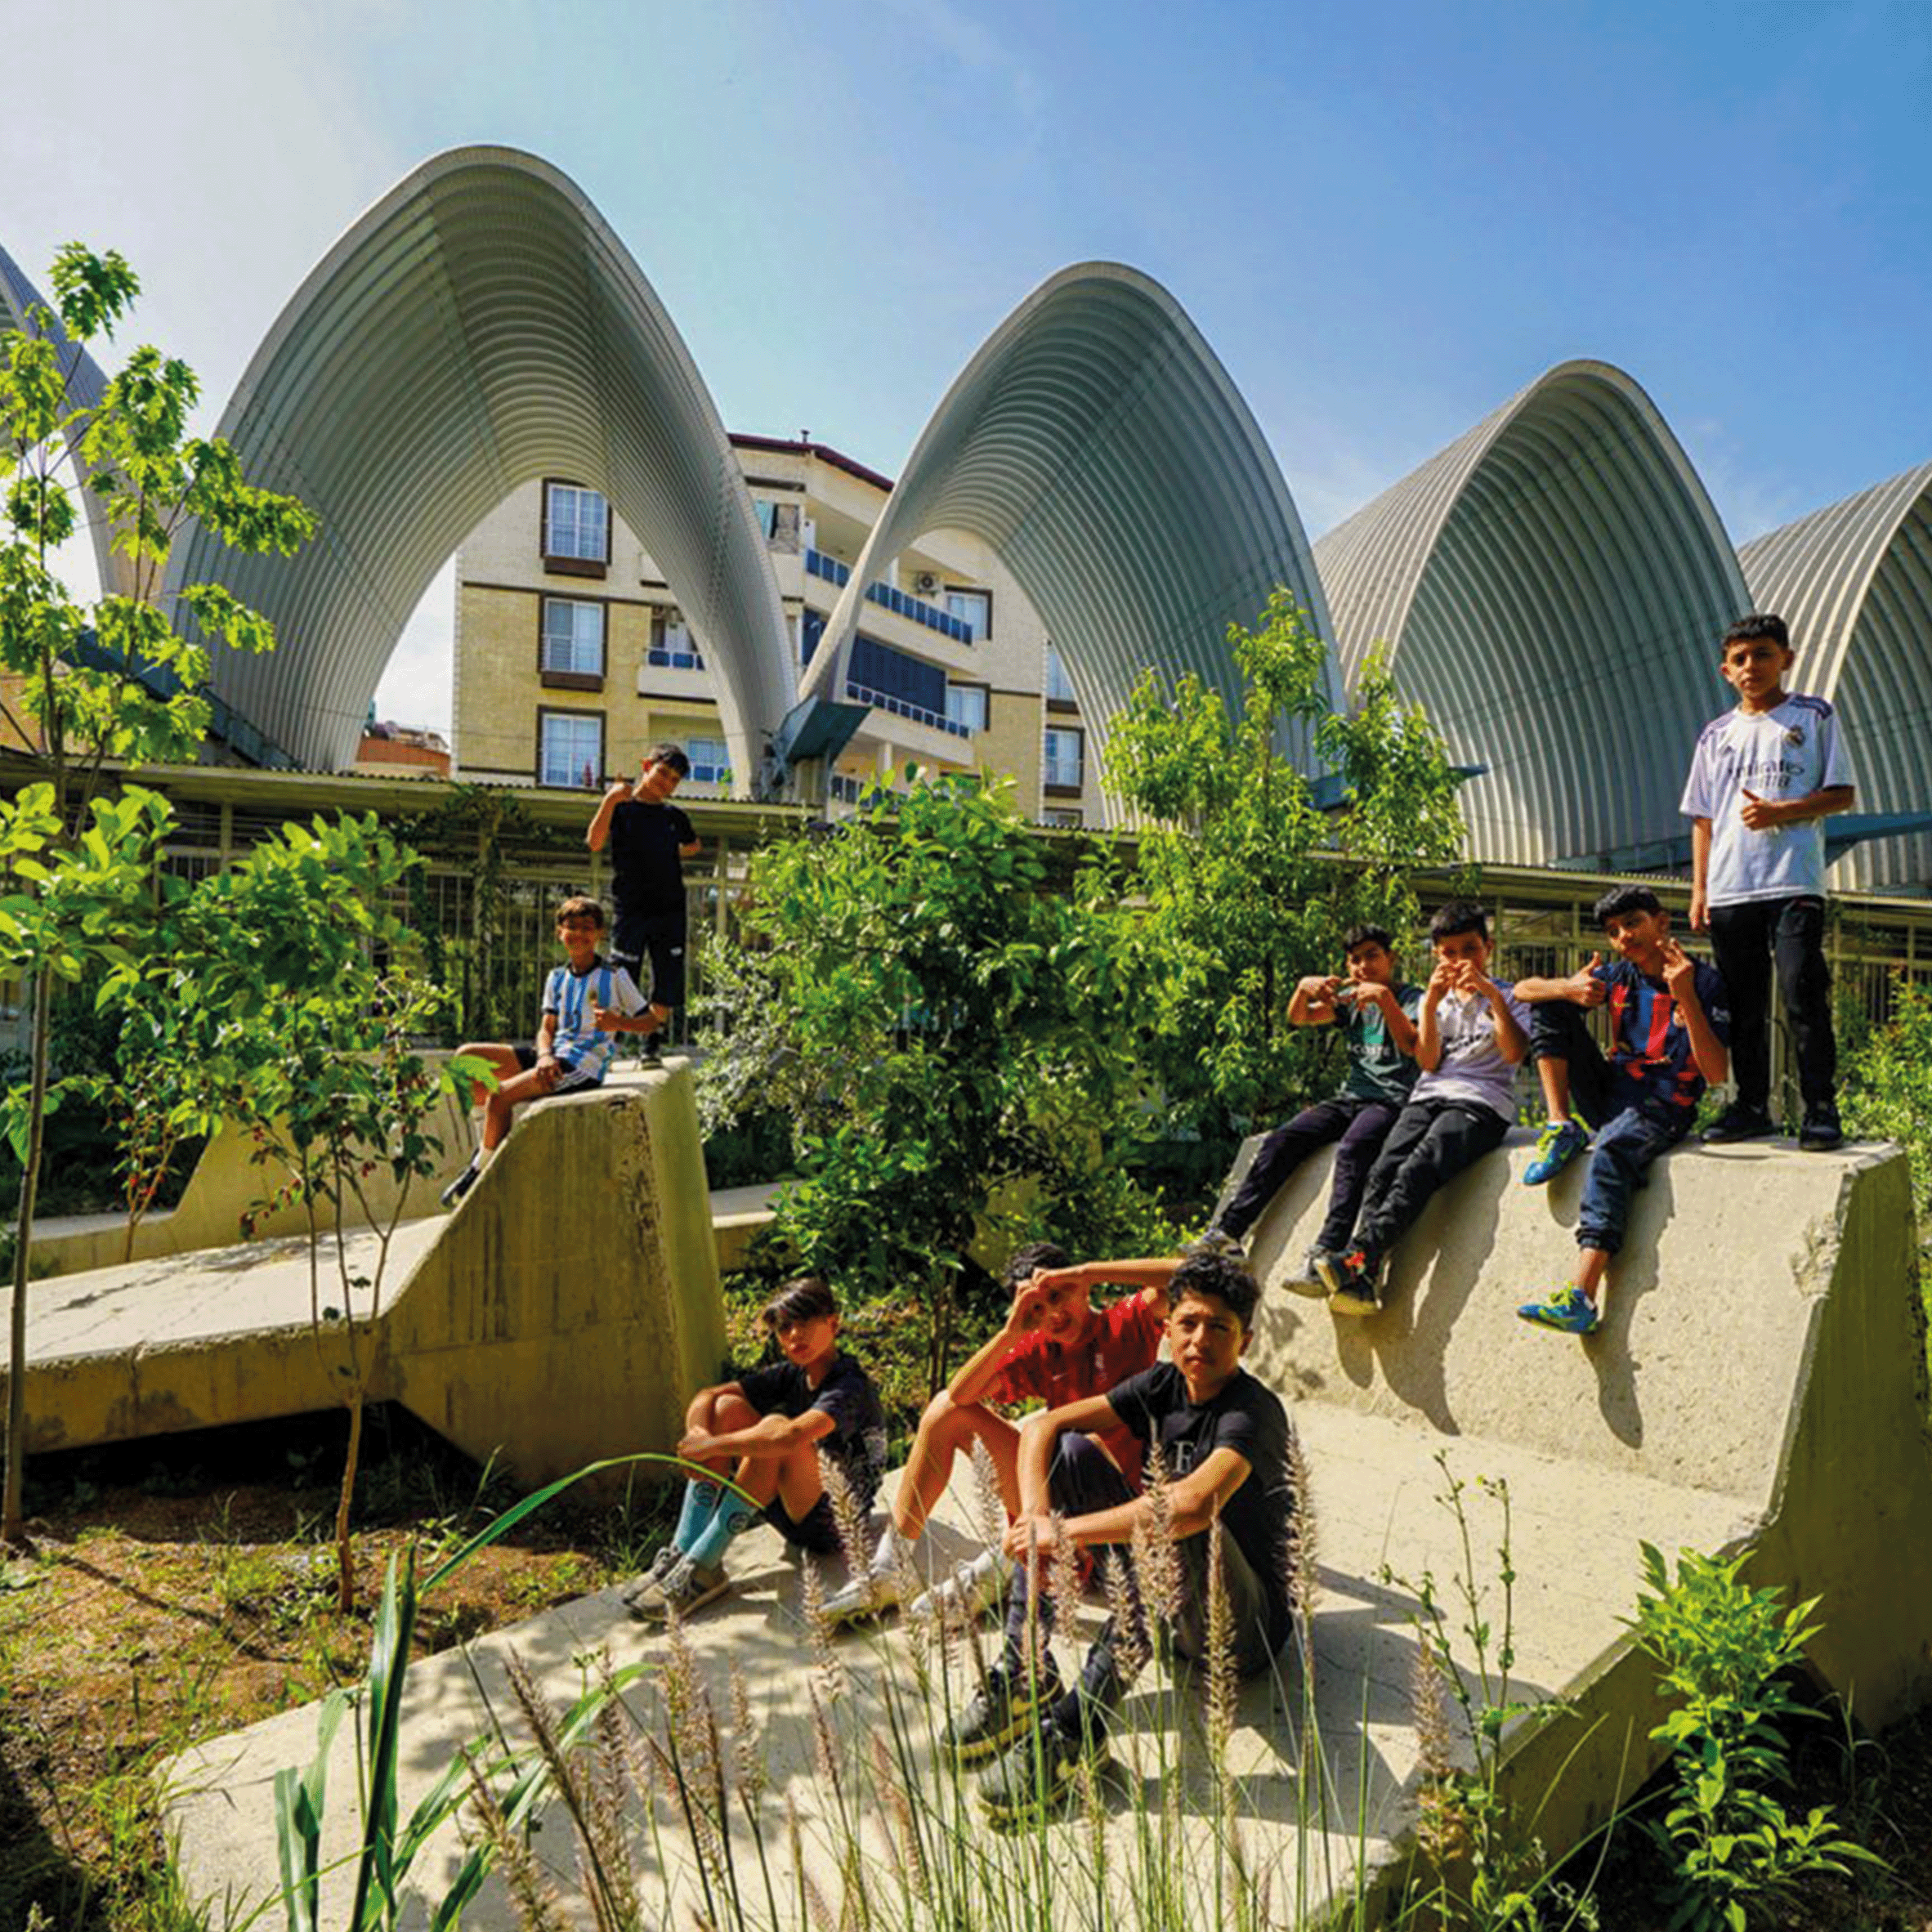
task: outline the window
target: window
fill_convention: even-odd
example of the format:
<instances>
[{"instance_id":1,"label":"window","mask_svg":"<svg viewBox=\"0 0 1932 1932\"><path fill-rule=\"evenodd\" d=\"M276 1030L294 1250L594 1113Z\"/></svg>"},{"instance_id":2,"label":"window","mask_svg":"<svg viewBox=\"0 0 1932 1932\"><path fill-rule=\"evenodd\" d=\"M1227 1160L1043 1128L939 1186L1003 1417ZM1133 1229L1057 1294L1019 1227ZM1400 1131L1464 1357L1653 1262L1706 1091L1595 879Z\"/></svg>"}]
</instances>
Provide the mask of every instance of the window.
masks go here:
<instances>
[{"instance_id":1,"label":"window","mask_svg":"<svg viewBox=\"0 0 1932 1932\"><path fill-rule=\"evenodd\" d=\"M570 688L596 689L601 687L604 671L605 607L602 603L577 599L544 597L541 601L539 670L543 683Z\"/></svg>"},{"instance_id":2,"label":"window","mask_svg":"<svg viewBox=\"0 0 1932 1932\"><path fill-rule=\"evenodd\" d=\"M602 713L540 710L539 715L539 782L548 786L596 789L600 785L603 767L603 718Z\"/></svg>"},{"instance_id":3,"label":"window","mask_svg":"<svg viewBox=\"0 0 1932 1932\"><path fill-rule=\"evenodd\" d=\"M551 482L544 485L543 553L547 567L579 575L602 575L610 557L610 516L606 499L597 491L566 483Z\"/></svg>"},{"instance_id":4,"label":"window","mask_svg":"<svg viewBox=\"0 0 1932 1932\"><path fill-rule=\"evenodd\" d=\"M723 740L693 736L684 739L684 749L691 763L689 777L693 783L730 785L732 777L727 749Z\"/></svg>"},{"instance_id":5,"label":"window","mask_svg":"<svg viewBox=\"0 0 1932 1932\"><path fill-rule=\"evenodd\" d=\"M1044 733L1044 779L1049 793L1080 791L1083 787L1084 733L1076 728L1048 727Z\"/></svg>"},{"instance_id":6,"label":"window","mask_svg":"<svg viewBox=\"0 0 1932 1932\"><path fill-rule=\"evenodd\" d=\"M983 591L949 589L945 594L945 606L948 614L968 627L969 641L977 642L991 633L991 594Z\"/></svg>"},{"instance_id":7,"label":"window","mask_svg":"<svg viewBox=\"0 0 1932 1932\"><path fill-rule=\"evenodd\" d=\"M946 681L942 669L860 633L853 640L847 671L848 692L869 704L932 725L943 725L946 717Z\"/></svg>"},{"instance_id":8,"label":"window","mask_svg":"<svg viewBox=\"0 0 1932 1932\"><path fill-rule=\"evenodd\" d=\"M1049 708L1056 709L1077 709L1077 698L1063 661L1056 646L1049 642L1045 646L1044 691Z\"/></svg>"},{"instance_id":9,"label":"window","mask_svg":"<svg viewBox=\"0 0 1932 1932\"><path fill-rule=\"evenodd\" d=\"M946 715L950 722L970 733L987 729L990 694L987 686L948 683L946 689Z\"/></svg>"},{"instance_id":10,"label":"window","mask_svg":"<svg viewBox=\"0 0 1932 1932\"><path fill-rule=\"evenodd\" d=\"M704 660L695 637L682 614L675 609L664 609L652 618L652 641L646 656L650 664L663 668L703 671Z\"/></svg>"},{"instance_id":11,"label":"window","mask_svg":"<svg viewBox=\"0 0 1932 1932\"><path fill-rule=\"evenodd\" d=\"M758 499L755 505L759 524L768 548L780 554L798 555L802 548L802 507L798 503Z\"/></svg>"},{"instance_id":12,"label":"window","mask_svg":"<svg viewBox=\"0 0 1932 1932\"><path fill-rule=\"evenodd\" d=\"M1041 814L1041 822L1046 825L1062 828L1081 828L1084 823L1084 816L1080 807L1047 807Z\"/></svg>"}]
</instances>

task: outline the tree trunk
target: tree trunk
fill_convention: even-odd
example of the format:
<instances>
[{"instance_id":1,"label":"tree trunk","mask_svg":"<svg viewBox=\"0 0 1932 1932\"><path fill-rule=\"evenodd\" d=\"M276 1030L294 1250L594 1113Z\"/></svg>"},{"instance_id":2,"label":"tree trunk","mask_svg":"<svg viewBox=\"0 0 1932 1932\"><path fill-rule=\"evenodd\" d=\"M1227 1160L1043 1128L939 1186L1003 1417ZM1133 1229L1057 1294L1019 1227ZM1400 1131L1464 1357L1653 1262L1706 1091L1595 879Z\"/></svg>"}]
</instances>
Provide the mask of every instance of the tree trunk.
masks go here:
<instances>
[{"instance_id":1,"label":"tree trunk","mask_svg":"<svg viewBox=\"0 0 1932 1932\"><path fill-rule=\"evenodd\" d=\"M3 1498L0 1498L0 1541L18 1543L25 1533L22 1500L26 1422L27 1304L33 1229L43 1142L53 975L45 968L36 976L29 1037L31 1057L27 1156L24 1166L16 1235L12 1308L11 1316Z\"/></svg>"},{"instance_id":2,"label":"tree trunk","mask_svg":"<svg viewBox=\"0 0 1932 1932\"><path fill-rule=\"evenodd\" d=\"M357 1474L363 1420L363 1398L360 1380L358 1377L350 1399L350 1433L336 1525L338 1563L338 1609L346 1616L354 1610L355 1587L350 1522L353 1491Z\"/></svg>"}]
</instances>

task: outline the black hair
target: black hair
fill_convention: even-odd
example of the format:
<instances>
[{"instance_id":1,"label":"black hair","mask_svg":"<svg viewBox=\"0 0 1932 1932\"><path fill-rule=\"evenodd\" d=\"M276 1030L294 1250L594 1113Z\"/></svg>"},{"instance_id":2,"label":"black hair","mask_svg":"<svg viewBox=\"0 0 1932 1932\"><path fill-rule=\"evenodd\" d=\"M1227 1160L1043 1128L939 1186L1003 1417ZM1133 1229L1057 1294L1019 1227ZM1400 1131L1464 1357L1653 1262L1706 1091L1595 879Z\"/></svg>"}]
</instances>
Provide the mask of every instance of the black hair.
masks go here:
<instances>
[{"instance_id":1,"label":"black hair","mask_svg":"<svg viewBox=\"0 0 1932 1932\"><path fill-rule=\"evenodd\" d=\"M822 1277L809 1275L796 1277L780 1285L761 1311L760 1320L767 1330L774 1331L787 1322L803 1322L838 1314L837 1296Z\"/></svg>"},{"instance_id":2,"label":"black hair","mask_svg":"<svg viewBox=\"0 0 1932 1932\"><path fill-rule=\"evenodd\" d=\"M1742 616L1733 623L1725 632L1720 647L1720 655L1727 653L1732 644L1769 639L1786 651L1791 649L1787 627L1782 617L1771 613L1753 613Z\"/></svg>"},{"instance_id":3,"label":"black hair","mask_svg":"<svg viewBox=\"0 0 1932 1932\"><path fill-rule=\"evenodd\" d=\"M1170 1278L1168 1293L1170 1308L1177 1307L1187 1295L1217 1298L1226 1304L1246 1330L1250 1328L1261 1290L1253 1274L1227 1254L1209 1252L1192 1254L1183 1259Z\"/></svg>"},{"instance_id":4,"label":"black hair","mask_svg":"<svg viewBox=\"0 0 1932 1932\"><path fill-rule=\"evenodd\" d=\"M1635 883L1623 883L1612 888L1599 897L1593 909L1593 915L1599 926L1606 926L1612 919L1637 914L1660 915L1665 910L1656 892L1647 886Z\"/></svg>"},{"instance_id":5,"label":"black hair","mask_svg":"<svg viewBox=\"0 0 1932 1932\"><path fill-rule=\"evenodd\" d=\"M1360 946L1374 944L1393 954L1394 945L1393 937L1387 928L1372 923L1358 923L1349 927L1344 936L1343 950L1345 957Z\"/></svg>"},{"instance_id":6,"label":"black hair","mask_svg":"<svg viewBox=\"0 0 1932 1932\"><path fill-rule=\"evenodd\" d=\"M1070 1257L1062 1247L1054 1242L1043 1241L1026 1244L1016 1250L1008 1262L1002 1282L1008 1289L1015 1288L1038 1271L1069 1267Z\"/></svg>"},{"instance_id":7,"label":"black hair","mask_svg":"<svg viewBox=\"0 0 1932 1932\"><path fill-rule=\"evenodd\" d=\"M1489 918L1484 907L1473 901L1459 900L1442 906L1431 919L1428 935L1432 944L1447 937L1473 932L1486 941L1489 937Z\"/></svg>"},{"instance_id":8,"label":"black hair","mask_svg":"<svg viewBox=\"0 0 1932 1932\"><path fill-rule=\"evenodd\" d=\"M587 895L574 895L563 901L557 909L557 919L560 924L566 918L586 917L592 919L600 930L607 924L605 911L599 900Z\"/></svg>"},{"instance_id":9,"label":"black hair","mask_svg":"<svg viewBox=\"0 0 1932 1932\"><path fill-rule=\"evenodd\" d=\"M691 767L688 757L683 749L673 741L660 741L650 748L646 755L648 763L666 764L676 771L681 779L689 776Z\"/></svg>"}]
</instances>

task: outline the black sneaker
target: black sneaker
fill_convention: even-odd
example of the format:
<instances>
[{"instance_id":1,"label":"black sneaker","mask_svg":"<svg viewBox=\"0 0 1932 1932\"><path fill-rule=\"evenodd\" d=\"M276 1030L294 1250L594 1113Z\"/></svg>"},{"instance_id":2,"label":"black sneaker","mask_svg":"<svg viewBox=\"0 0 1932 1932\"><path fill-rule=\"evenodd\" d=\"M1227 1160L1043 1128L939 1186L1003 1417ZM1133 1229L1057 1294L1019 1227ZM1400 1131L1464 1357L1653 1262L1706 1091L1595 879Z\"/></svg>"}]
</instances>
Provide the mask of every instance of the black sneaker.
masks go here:
<instances>
[{"instance_id":1,"label":"black sneaker","mask_svg":"<svg viewBox=\"0 0 1932 1932\"><path fill-rule=\"evenodd\" d=\"M1031 1729L1040 1711L1064 1693L1058 1673L1049 1657L1044 1673L1032 1675L1010 1672L1004 1664L988 1671L985 1684L948 1725L941 1742L964 1764L980 1760L1001 1750Z\"/></svg>"},{"instance_id":2,"label":"black sneaker","mask_svg":"<svg viewBox=\"0 0 1932 1932\"><path fill-rule=\"evenodd\" d=\"M1246 1268L1247 1259L1245 1241L1217 1223L1210 1227L1203 1234L1187 1244L1182 1251L1185 1257L1209 1256L1226 1259Z\"/></svg>"},{"instance_id":3,"label":"black sneaker","mask_svg":"<svg viewBox=\"0 0 1932 1932\"><path fill-rule=\"evenodd\" d=\"M1706 1144L1720 1145L1770 1136L1777 1130L1765 1108L1733 1102L1717 1120L1702 1132L1702 1139Z\"/></svg>"},{"instance_id":4,"label":"black sneaker","mask_svg":"<svg viewBox=\"0 0 1932 1932\"><path fill-rule=\"evenodd\" d=\"M1308 1250L1300 1268L1284 1279L1283 1286L1292 1293L1317 1297L1323 1297L1330 1291L1325 1269L1339 1264L1340 1256L1318 1246Z\"/></svg>"},{"instance_id":5,"label":"black sneaker","mask_svg":"<svg viewBox=\"0 0 1932 1932\"><path fill-rule=\"evenodd\" d=\"M1092 1731L1082 1725L1065 1725L1056 1718L1043 1722L1036 1734L1023 1737L979 1774L975 1785L982 1805L995 1821L1015 1822L1060 1806L1072 1791L1079 1766L1084 1760L1097 1770L1107 1762L1107 1742L1104 1731Z\"/></svg>"},{"instance_id":6,"label":"black sneaker","mask_svg":"<svg viewBox=\"0 0 1932 1932\"><path fill-rule=\"evenodd\" d=\"M637 1064L645 1069L660 1068L663 1063L660 1047L664 1036L662 1031L643 1036Z\"/></svg>"},{"instance_id":7,"label":"black sneaker","mask_svg":"<svg viewBox=\"0 0 1932 1932\"><path fill-rule=\"evenodd\" d=\"M1380 1272L1379 1263L1372 1263L1362 1250L1357 1250L1344 1257L1327 1256L1322 1274L1329 1289L1329 1306L1332 1313L1357 1317L1371 1316L1380 1311L1379 1278Z\"/></svg>"},{"instance_id":8,"label":"black sneaker","mask_svg":"<svg viewBox=\"0 0 1932 1932\"><path fill-rule=\"evenodd\" d=\"M1845 1138L1837 1109L1832 1102L1824 1102L1807 1107L1798 1139L1799 1148L1805 1151L1831 1151L1840 1147Z\"/></svg>"},{"instance_id":9,"label":"black sneaker","mask_svg":"<svg viewBox=\"0 0 1932 1932\"><path fill-rule=\"evenodd\" d=\"M453 1209L464 1196L480 1177L481 1166L473 1161L454 1177L442 1191L440 1196L441 1205L445 1209Z\"/></svg>"}]
</instances>

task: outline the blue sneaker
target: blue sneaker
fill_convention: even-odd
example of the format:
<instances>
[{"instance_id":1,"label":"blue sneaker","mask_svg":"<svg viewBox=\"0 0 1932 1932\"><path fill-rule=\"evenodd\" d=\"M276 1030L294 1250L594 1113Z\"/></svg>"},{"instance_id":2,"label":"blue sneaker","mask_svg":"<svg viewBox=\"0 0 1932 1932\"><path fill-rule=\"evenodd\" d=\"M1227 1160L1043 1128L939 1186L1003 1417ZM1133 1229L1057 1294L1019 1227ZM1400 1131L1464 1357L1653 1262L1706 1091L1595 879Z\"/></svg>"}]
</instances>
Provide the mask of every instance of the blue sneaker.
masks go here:
<instances>
[{"instance_id":1,"label":"blue sneaker","mask_svg":"<svg viewBox=\"0 0 1932 1932\"><path fill-rule=\"evenodd\" d=\"M1565 1284L1543 1302L1530 1302L1518 1306L1518 1317L1528 1323L1583 1337L1596 1332L1602 1319L1596 1304L1572 1284Z\"/></svg>"},{"instance_id":2,"label":"blue sneaker","mask_svg":"<svg viewBox=\"0 0 1932 1932\"><path fill-rule=\"evenodd\" d=\"M1567 1120L1546 1125L1538 1138L1535 1155L1524 1173L1523 1185L1536 1186L1545 1184L1590 1145L1590 1137L1575 1120Z\"/></svg>"}]
</instances>

